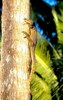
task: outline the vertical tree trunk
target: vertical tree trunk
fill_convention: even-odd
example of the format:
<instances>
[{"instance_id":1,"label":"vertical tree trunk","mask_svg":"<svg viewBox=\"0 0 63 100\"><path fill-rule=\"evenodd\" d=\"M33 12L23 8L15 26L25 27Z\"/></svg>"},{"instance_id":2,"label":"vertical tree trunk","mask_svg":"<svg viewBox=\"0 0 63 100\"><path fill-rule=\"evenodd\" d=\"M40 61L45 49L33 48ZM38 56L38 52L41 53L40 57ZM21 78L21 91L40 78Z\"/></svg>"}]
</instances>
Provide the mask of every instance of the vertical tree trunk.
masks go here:
<instances>
[{"instance_id":1,"label":"vertical tree trunk","mask_svg":"<svg viewBox=\"0 0 63 100\"><path fill-rule=\"evenodd\" d=\"M0 85L1 83L0 90L0 100L30 100L29 85L29 80L28 82L29 74L29 68L30 58L28 45L28 41L25 37L25 33L24 35L22 31L26 31L28 34L29 29L27 24L25 23L24 18L30 19L29 18L29 14L30 14L29 10L30 10L29 0L3 0L3 4L2 21L2 51L1 60L2 66L0 70L2 76L0 76L1 80L0 78Z\"/></svg>"}]
</instances>

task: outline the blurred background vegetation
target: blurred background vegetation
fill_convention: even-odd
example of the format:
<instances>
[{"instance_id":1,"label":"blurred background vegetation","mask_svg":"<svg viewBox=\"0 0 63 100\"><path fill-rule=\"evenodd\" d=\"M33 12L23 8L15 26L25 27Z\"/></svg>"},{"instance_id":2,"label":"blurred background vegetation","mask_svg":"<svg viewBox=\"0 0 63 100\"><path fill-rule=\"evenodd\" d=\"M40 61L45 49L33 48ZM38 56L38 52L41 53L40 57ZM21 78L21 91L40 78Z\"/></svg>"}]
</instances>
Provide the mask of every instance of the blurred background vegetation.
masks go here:
<instances>
[{"instance_id":1,"label":"blurred background vegetation","mask_svg":"<svg viewBox=\"0 0 63 100\"><path fill-rule=\"evenodd\" d=\"M33 76L33 80L31 82L31 86L32 100L63 100L63 0L30 0L31 4L31 8L30 11L31 9L30 17L35 23L36 29L38 30L37 35L38 33L38 37L36 49L36 61L37 59L36 64L37 68L36 71ZM2 1L0 1L0 49L1 47L1 37L2 39L1 30L1 19L2 5Z\"/></svg>"}]
</instances>

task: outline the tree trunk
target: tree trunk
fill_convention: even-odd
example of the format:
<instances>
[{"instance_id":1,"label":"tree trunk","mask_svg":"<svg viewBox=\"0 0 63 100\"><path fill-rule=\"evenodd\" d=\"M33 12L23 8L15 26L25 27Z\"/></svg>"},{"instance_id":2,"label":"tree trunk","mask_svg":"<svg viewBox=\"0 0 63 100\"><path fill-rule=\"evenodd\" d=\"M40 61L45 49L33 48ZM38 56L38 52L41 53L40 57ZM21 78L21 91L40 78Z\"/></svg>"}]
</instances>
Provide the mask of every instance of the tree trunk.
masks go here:
<instances>
[{"instance_id":1,"label":"tree trunk","mask_svg":"<svg viewBox=\"0 0 63 100\"><path fill-rule=\"evenodd\" d=\"M29 12L30 8L29 0L3 0L3 4L2 19L2 47L1 62L2 64L0 70L1 75L0 78L0 100L30 100L30 90L29 92L30 88L28 79L29 77L30 57L29 53L28 42L27 38L25 38L25 34L22 32L25 31L28 33L29 29L28 25L25 23L24 18L25 18L29 19L30 11Z\"/></svg>"}]
</instances>

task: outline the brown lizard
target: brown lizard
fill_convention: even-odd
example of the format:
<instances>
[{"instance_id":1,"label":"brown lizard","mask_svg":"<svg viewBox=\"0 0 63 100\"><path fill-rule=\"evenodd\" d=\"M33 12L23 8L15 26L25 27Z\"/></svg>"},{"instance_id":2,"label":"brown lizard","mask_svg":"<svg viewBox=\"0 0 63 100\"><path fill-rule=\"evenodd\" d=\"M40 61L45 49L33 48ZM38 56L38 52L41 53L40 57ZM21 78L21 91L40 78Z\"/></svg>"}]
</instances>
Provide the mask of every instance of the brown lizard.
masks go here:
<instances>
[{"instance_id":1,"label":"brown lizard","mask_svg":"<svg viewBox=\"0 0 63 100\"><path fill-rule=\"evenodd\" d=\"M28 40L30 52L31 60L32 64L31 62L31 70L29 80L30 82L32 78L32 76L34 73L36 69L36 63L35 52L35 48L37 40L37 32L34 26L33 25L33 21L29 19L24 19L27 25L28 23L29 27L29 34L26 32L23 33L27 36L25 36Z\"/></svg>"}]
</instances>

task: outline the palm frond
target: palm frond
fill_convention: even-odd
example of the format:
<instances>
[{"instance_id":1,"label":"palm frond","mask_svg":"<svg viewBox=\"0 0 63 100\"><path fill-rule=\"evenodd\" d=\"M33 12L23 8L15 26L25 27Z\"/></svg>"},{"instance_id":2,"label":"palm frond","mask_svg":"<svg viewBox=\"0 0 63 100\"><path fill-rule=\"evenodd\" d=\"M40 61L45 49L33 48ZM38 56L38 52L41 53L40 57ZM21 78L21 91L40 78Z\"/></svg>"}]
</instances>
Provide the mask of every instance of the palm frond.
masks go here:
<instances>
[{"instance_id":1,"label":"palm frond","mask_svg":"<svg viewBox=\"0 0 63 100\"><path fill-rule=\"evenodd\" d=\"M40 98L40 99L38 99L38 100L51 100L52 96L51 93L52 93L52 91L55 91L53 92L53 96L56 96L57 97L59 94L58 94L58 81L57 81L57 78L51 66L51 62L53 61L51 60L50 53L49 53L49 50L47 50L48 45L51 46L52 50L54 51L55 54L55 53L57 58L60 58L60 56L58 55L58 53L55 51L54 47L52 45L50 45L50 43L46 41L46 39L44 39L43 37L39 36L38 42L37 42L37 46L36 46L36 67L37 67L35 74L33 75L33 80L31 81L31 91L32 91L32 95L33 95L33 100L37 100L37 98ZM48 98L46 99L46 97L45 96L43 97L43 95L47 94L46 95L49 95L47 97L49 97L49 99ZM44 92L44 90L43 89L45 89L45 91L47 91L47 92ZM41 86L43 86L43 89L42 88ZM48 90L47 90L47 87L48 87ZM41 90L39 91L39 90ZM36 91L34 92L34 91ZM42 93L44 93L42 94ZM38 88L38 89L37 88ZM51 91L52 90L52 91ZM58 99L59 100L59 99Z\"/></svg>"}]
</instances>

